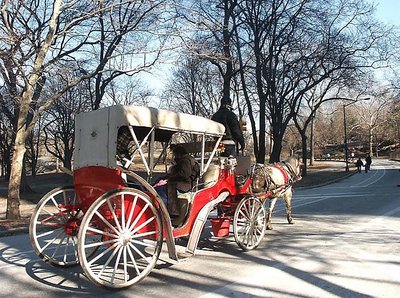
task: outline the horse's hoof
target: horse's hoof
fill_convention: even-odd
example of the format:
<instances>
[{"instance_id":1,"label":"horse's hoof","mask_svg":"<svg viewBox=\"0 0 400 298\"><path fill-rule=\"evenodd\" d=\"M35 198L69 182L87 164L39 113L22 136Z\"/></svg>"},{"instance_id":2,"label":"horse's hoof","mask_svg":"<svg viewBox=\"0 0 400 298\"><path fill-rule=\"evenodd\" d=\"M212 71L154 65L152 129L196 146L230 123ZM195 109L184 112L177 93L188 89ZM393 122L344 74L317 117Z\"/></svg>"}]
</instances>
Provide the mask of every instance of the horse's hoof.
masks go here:
<instances>
[{"instance_id":1,"label":"horse's hoof","mask_svg":"<svg viewBox=\"0 0 400 298\"><path fill-rule=\"evenodd\" d=\"M294 224L293 218L291 217L287 217L287 220L289 224Z\"/></svg>"},{"instance_id":2,"label":"horse's hoof","mask_svg":"<svg viewBox=\"0 0 400 298\"><path fill-rule=\"evenodd\" d=\"M267 225L266 228L268 230L273 230L273 229L272 225Z\"/></svg>"}]
</instances>

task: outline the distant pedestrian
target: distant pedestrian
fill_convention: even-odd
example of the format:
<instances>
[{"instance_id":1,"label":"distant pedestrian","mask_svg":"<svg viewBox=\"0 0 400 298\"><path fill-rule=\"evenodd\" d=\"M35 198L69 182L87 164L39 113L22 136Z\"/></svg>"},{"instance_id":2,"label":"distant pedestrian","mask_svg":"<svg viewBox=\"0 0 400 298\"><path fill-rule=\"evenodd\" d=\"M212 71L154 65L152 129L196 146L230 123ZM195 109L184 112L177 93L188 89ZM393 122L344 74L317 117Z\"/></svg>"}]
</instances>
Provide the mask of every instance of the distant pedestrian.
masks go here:
<instances>
[{"instance_id":1,"label":"distant pedestrian","mask_svg":"<svg viewBox=\"0 0 400 298\"><path fill-rule=\"evenodd\" d=\"M367 154L367 156L365 160L365 171L367 174L370 169L371 163L372 165L372 160L370 154Z\"/></svg>"},{"instance_id":2,"label":"distant pedestrian","mask_svg":"<svg viewBox=\"0 0 400 298\"><path fill-rule=\"evenodd\" d=\"M361 173L361 168L363 165L363 163L360 157L359 157L357 161L356 160L356 165L358 173Z\"/></svg>"}]
</instances>

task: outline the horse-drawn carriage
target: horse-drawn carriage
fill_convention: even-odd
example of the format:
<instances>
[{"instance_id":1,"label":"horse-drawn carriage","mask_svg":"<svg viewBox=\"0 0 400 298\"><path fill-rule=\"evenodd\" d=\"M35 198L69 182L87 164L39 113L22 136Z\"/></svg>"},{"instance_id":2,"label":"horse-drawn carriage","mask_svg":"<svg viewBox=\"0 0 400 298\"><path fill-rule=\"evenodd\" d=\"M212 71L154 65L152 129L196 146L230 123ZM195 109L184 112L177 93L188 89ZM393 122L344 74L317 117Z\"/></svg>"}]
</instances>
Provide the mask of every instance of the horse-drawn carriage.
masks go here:
<instances>
[{"instance_id":1,"label":"horse-drawn carriage","mask_svg":"<svg viewBox=\"0 0 400 298\"><path fill-rule=\"evenodd\" d=\"M77 115L76 121L73 186L60 187L51 191L40 200L32 216L30 224L30 237L35 252L44 260L54 265L68 266L80 263L87 277L97 284L111 288L128 287L140 281L150 272L157 262L163 243L166 242L169 258L178 260L175 238L188 237L186 251L194 255L203 228L212 210L218 210L212 220L215 227L214 233L219 234L218 224L232 225L235 240L242 249L249 250L256 248L265 234L267 210L263 201L270 193L252 194L251 187L253 167L247 157L227 158L216 157L225 128L222 124L201 117L146 107L128 106L114 106ZM195 153L200 165L200 176L189 193L178 193L180 216L171 220L165 203L153 186L157 174L168 160L168 148L175 143L183 144L190 153Z\"/></svg>"}]
</instances>

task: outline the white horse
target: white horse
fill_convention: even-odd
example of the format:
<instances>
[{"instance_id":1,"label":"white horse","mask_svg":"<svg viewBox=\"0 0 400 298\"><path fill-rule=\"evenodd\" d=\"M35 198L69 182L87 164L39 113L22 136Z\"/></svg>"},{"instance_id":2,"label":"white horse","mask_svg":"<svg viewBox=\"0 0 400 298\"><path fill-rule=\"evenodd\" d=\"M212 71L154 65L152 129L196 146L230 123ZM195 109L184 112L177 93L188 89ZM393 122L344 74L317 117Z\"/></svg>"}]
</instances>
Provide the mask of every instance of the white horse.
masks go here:
<instances>
[{"instance_id":1,"label":"white horse","mask_svg":"<svg viewBox=\"0 0 400 298\"><path fill-rule=\"evenodd\" d=\"M291 211L292 203L291 205L292 197L292 187L293 183L301 179L301 163L298 158L291 157L282 162L267 165L257 164L255 167L252 179L252 189L253 193L265 193L270 198L266 224L267 222L267 229L272 229L271 220L276 201L280 196L284 199L286 207L287 220L289 224L294 224Z\"/></svg>"}]
</instances>

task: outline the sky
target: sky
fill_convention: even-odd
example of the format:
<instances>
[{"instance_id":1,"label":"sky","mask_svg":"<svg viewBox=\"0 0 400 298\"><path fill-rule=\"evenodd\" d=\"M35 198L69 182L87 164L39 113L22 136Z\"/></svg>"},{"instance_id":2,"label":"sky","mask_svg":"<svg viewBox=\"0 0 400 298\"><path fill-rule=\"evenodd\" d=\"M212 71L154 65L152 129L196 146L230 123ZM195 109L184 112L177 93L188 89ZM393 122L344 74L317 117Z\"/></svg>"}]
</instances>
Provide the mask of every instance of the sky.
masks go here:
<instances>
[{"instance_id":1,"label":"sky","mask_svg":"<svg viewBox=\"0 0 400 298\"><path fill-rule=\"evenodd\" d=\"M388 24L395 25L400 25L400 14L399 16L400 8L400 0L376 0L374 1L377 5L377 9L376 13L379 19L384 22Z\"/></svg>"}]
</instances>

